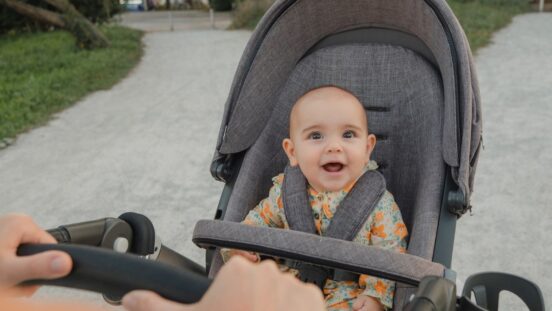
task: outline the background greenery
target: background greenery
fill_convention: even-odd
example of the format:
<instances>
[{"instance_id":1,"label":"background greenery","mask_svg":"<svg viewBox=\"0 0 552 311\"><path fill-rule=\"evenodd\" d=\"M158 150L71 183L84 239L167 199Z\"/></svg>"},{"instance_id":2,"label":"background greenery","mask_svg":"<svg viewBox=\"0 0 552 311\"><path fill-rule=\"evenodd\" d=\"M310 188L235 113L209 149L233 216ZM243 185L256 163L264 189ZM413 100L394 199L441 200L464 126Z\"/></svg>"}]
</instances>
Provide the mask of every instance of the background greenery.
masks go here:
<instances>
[{"instance_id":1,"label":"background greenery","mask_svg":"<svg viewBox=\"0 0 552 311\"><path fill-rule=\"evenodd\" d=\"M510 23L513 16L530 11L530 6L528 0L448 0L449 5L459 20L466 33L473 52L489 43L493 32L494 32Z\"/></svg>"},{"instance_id":2,"label":"background greenery","mask_svg":"<svg viewBox=\"0 0 552 311\"><path fill-rule=\"evenodd\" d=\"M20 25L0 37L0 118L0 148L5 138L13 137L19 133L48 120L50 115L74 103L87 94L97 90L109 88L126 75L136 64L142 55L141 36L140 32L114 26L105 26L101 28L113 45L109 48L87 51L76 48L74 40L68 33L62 31L31 33L21 33L19 29L36 27L32 22L24 21L19 17L12 20ZM529 3L525 0L447 0L465 30L473 51L488 43L493 32L507 25L513 16L529 10ZM275 0L236 0L237 7L231 28L254 28L264 13ZM118 0L109 0L95 2L96 8L86 0L71 0L85 15L99 23L107 20L110 14L119 11ZM9 19L5 19L5 9L0 6L0 31L8 29ZM105 11L106 3L112 3L112 10Z\"/></svg>"},{"instance_id":3,"label":"background greenery","mask_svg":"<svg viewBox=\"0 0 552 311\"><path fill-rule=\"evenodd\" d=\"M100 24L106 22L115 14L119 13L122 10L118 0L69 0L81 14L91 21L91 22ZM50 27L38 23L6 7L0 5L0 34L8 32L21 31L26 31L45 30ZM23 2L42 8L57 12L53 7L40 0L23 0Z\"/></svg>"},{"instance_id":4,"label":"background greenery","mask_svg":"<svg viewBox=\"0 0 552 311\"><path fill-rule=\"evenodd\" d=\"M117 26L104 26L100 28L112 43L109 48L90 50L81 50L76 47L75 40L69 33L62 31L11 34L0 37L0 107L0 141L47 121L52 114L74 103L87 94L97 90L109 88L125 76L137 63L142 55L141 32Z\"/></svg>"}]
</instances>

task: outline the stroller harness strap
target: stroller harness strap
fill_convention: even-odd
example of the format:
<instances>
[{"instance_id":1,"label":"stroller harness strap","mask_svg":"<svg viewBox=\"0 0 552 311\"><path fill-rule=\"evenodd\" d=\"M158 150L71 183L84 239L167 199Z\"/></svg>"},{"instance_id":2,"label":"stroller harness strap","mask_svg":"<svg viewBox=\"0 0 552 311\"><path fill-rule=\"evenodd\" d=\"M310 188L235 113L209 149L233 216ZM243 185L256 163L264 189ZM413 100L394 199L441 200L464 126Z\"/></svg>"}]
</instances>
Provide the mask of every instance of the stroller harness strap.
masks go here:
<instances>
[{"instance_id":1,"label":"stroller harness strap","mask_svg":"<svg viewBox=\"0 0 552 311\"><path fill-rule=\"evenodd\" d=\"M374 170L367 170L358 180L354 186L340 204L336 211L324 236L343 240L352 241L364 224L385 192L386 186L385 180L382 174ZM292 167L288 165L285 170L282 191L282 196L285 216L291 230L299 231L312 234L317 234L311 207L308 200L307 187L307 181L298 166ZM299 276L302 281L313 283L323 288L327 277L336 281L357 280L359 275L338 269L327 269L301 262L293 261L286 261L286 265L299 271Z\"/></svg>"}]
</instances>

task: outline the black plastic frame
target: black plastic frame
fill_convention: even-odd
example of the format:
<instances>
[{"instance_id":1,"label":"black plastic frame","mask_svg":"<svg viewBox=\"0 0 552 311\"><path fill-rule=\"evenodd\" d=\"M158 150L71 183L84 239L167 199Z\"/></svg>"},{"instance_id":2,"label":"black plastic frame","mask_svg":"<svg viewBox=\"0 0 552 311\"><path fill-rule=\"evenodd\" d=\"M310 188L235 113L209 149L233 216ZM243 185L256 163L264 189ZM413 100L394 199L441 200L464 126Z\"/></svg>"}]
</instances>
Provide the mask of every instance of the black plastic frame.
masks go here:
<instances>
[{"instance_id":1,"label":"black plastic frame","mask_svg":"<svg viewBox=\"0 0 552 311\"><path fill-rule=\"evenodd\" d=\"M458 217L449 211L449 193L459 190L458 187L454 182L451 175L451 168L447 165L445 168L445 179L438 224L434 248L432 261L443 264L447 268L451 268L456 225Z\"/></svg>"}]
</instances>

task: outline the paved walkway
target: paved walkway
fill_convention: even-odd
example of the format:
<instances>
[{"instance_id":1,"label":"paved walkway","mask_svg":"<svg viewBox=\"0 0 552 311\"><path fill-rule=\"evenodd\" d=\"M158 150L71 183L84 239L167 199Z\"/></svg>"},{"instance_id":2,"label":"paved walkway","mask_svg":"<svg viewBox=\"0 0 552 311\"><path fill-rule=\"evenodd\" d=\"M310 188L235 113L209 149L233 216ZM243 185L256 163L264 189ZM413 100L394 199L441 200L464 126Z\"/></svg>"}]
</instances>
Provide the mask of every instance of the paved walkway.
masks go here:
<instances>
[{"instance_id":1,"label":"paved walkway","mask_svg":"<svg viewBox=\"0 0 552 311\"><path fill-rule=\"evenodd\" d=\"M14 145L0 151L0 214L15 211L31 214L44 227L116 215L127 211L143 212L151 218L166 244L202 263L202 253L189 241L194 223L200 218L212 218L222 186L210 178L209 166L224 104L237 63L250 32L211 30L209 25L192 30L156 33L162 20L151 14L152 25L144 39L146 52L142 61L129 77L109 90L95 93L58 115L47 125L20 136ZM475 216L463 216L458 225L453 264L461 284L470 273L486 270L509 271L538 282L545 294L552 293L552 247L550 243L552 216L550 209L552 177L552 139L548 136L552 129L552 14L528 14L515 18L512 25L496 34L494 44L478 52L477 61L483 99L485 148L480 160L473 203ZM74 292L48 289L44 295L74 296ZM134 16L123 16L124 24L137 26ZM552 306L552 300L547 297L547 304Z\"/></svg>"},{"instance_id":2,"label":"paved walkway","mask_svg":"<svg viewBox=\"0 0 552 311\"><path fill-rule=\"evenodd\" d=\"M483 271L505 271L525 277L538 283L544 294L548 308L552 306L552 247L550 240L552 236L552 190L552 139L550 135L552 129L552 13L535 13L515 17L512 25L495 34L492 44L478 52L476 60L483 102L483 131L485 148L480 157L473 197L474 217L464 216L458 223L453 263L461 281L473 273ZM502 310L522 310L518 307L507 307Z\"/></svg>"}]
</instances>

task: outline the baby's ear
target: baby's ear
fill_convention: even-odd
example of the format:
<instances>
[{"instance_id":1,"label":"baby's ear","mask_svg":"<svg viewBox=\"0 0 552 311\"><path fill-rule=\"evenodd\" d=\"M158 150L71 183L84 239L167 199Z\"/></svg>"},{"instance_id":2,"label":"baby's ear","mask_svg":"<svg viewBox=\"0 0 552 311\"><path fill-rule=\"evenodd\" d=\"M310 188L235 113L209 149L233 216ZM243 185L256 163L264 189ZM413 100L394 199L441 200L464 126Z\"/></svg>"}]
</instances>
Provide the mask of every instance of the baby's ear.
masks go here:
<instances>
[{"instance_id":1,"label":"baby's ear","mask_svg":"<svg viewBox=\"0 0 552 311\"><path fill-rule=\"evenodd\" d=\"M367 147L366 154L366 158L367 164L369 160L370 162L370 156L376 145L376 136L373 134L369 134L367 137L367 142L366 149Z\"/></svg>"},{"instance_id":2,"label":"baby's ear","mask_svg":"<svg viewBox=\"0 0 552 311\"><path fill-rule=\"evenodd\" d=\"M295 166L298 164L297 160L295 156L295 152L294 145L291 139L287 138L285 138L282 143L282 146L288 158L289 162L291 166Z\"/></svg>"}]
</instances>

